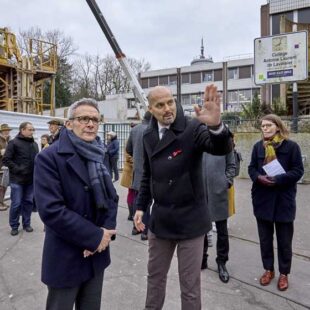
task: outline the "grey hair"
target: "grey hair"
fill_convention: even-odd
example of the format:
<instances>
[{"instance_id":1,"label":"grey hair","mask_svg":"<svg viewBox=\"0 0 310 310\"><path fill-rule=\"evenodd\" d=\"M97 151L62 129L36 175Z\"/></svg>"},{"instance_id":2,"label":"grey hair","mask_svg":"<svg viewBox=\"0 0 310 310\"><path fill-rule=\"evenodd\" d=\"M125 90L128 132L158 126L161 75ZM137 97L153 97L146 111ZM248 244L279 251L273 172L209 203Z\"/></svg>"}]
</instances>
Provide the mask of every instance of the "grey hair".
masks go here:
<instances>
[{"instance_id":1,"label":"grey hair","mask_svg":"<svg viewBox=\"0 0 310 310\"><path fill-rule=\"evenodd\" d=\"M73 103L69 106L68 113L68 119L72 119L74 116L76 109L80 106L86 105L89 106L93 107L100 113L98 106L98 105L97 101L91 98L83 98Z\"/></svg>"}]
</instances>

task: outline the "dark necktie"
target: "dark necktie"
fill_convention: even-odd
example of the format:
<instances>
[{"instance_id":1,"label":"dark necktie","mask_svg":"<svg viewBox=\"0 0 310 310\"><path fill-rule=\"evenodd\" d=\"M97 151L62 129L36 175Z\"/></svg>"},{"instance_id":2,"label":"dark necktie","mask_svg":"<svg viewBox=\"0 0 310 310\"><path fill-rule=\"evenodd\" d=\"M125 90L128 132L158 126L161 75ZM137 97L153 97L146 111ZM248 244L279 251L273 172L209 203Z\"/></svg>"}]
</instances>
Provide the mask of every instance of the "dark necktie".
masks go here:
<instances>
[{"instance_id":1,"label":"dark necktie","mask_svg":"<svg viewBox=\"0 0 310 310\"><path fill-rule=\"evenodd\" d=\"M160 141L162 139L167 132L168 130L169 129L164 127L160 129L160 136L159 134Z\"/></svg>"}]
</instances>

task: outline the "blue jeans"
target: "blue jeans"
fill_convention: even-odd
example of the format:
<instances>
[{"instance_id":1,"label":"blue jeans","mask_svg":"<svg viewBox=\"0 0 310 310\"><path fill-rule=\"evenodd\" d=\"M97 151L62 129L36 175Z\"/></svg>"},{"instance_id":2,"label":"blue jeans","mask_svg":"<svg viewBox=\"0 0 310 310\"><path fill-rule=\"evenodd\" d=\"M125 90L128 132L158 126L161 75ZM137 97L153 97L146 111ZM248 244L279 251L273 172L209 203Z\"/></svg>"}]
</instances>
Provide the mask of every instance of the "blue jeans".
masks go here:
<instances>
[{"instance_id":1,"label":"blue jeans","mask_svg":"<svg viewBox=\"0 0 310 310\"><path fill-rule=\"evenodd\" d=\"M27 185L22 185L14 183L10 183L11 191L10 195L11 199L11 204L9 218L9 223L12 229L18 229L19 225L19 218L22 214L22 220L23 228L30 226L31 220L31 215L33 207L33 184Z\"/></svg>"}]
</instances>

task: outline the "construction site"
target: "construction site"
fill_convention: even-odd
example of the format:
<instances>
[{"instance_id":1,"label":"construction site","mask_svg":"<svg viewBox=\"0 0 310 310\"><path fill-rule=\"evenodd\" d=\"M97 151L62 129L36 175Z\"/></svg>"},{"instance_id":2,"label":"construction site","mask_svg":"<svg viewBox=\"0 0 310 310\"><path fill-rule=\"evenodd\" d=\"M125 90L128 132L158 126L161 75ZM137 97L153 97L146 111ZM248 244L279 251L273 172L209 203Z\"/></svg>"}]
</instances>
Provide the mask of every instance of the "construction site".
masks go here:
<instances>
[{"instance_id":1,"label":"construction site","mask_svg":"<svg viewBox=\"0 0 310 310\"><path fill-rule=\"evenodd\" d=\"M30 39L26 51L22 53L17 43L16 37L14 33L10 32L8 28L0 28L0 110L34 114L42 114L45 109L50 110L52 116L55 105L55 76L57 69L57 45L40 40ZM50 101L44 103L43 96L44 88L48 88Z\"/></svg>"}]
</instances>

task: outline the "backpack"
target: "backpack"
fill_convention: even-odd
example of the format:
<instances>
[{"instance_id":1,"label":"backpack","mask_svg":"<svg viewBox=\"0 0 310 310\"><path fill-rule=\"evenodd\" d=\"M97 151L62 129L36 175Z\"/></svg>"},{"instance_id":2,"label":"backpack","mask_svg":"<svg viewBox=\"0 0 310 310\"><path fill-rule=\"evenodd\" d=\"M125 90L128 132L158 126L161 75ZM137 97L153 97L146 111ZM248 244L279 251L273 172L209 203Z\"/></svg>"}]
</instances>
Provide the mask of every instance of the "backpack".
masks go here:
<instances>
[{"instance_id":1,"label":"backpack","mask_svg":"<svg viewBox=\"0 0 310 310\"><path fill-rule=\"evenodd\" d=\"M234 148L234 156L235 160L236 170L235 176L238 176L240 172L240 166L242 159L243 161L241 153L236 151Z\"/></svg>"}]
</instances>

